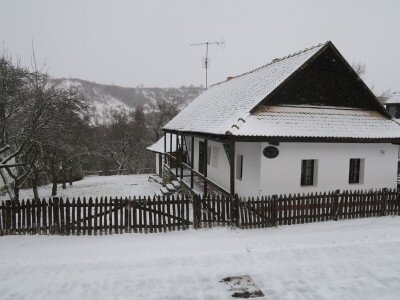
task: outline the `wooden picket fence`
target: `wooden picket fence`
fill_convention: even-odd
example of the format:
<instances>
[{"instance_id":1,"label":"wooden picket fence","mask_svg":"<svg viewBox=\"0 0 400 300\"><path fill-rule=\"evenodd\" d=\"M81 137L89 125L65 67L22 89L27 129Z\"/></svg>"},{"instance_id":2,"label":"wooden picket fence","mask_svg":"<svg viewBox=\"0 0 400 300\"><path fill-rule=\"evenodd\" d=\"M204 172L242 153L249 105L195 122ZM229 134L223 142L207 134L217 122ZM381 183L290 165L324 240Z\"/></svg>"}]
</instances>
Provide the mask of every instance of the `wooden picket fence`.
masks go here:
<instances>
[{"instance_id":1,"label":"wooden picket fence","mask_svg":"<svg viewBox=\"0 0 400 300\"><path fill-rule=\"evenodd\" d=\"M98 235L133 232L140 233L166 232L173 230L187 230L192 224L194 228L209 228L217 226L233 226L244 229L296 224L333 220L391 215L400 215L400 193L396 190L383 189L376 191L361 191L337 193L333 192L302 195L287 195L240 199L235 197L215 196L200 197L178 196L171 196L120 198L87 198L59 199L16 201L3 201L0 206L0 235L27 234Z\"/></svg>"},{"instance_id":2,"label":"wooden picket fence","mask_svg":"<svg viewBox=\"0 0 400 300\"><path fill-rule=\"evenodd\" d=\"M327 193L319 193L303 195L290 195L264 197L255 199L251 198L239 201L240 220L238 223L241 228L254 228L284 225L299 224L332 220L359 218L390 215L400 215L400 195L398 191L385 189L376 191L351 191L340 193L331 192Z\"/></svg>"},{"instance_id":3,"label":"wooden picket fence","mask_svg":"<svg viewBox=\"0 0 400 300\"><path fill-rule=\"evenodd\" d=\"M192 224L189 219L189 202L186 196L166 197L110 198L76 198L63 200L62 198L45 200L9 201L2 202L0 208L0 235L27 234L95 235L131 232L147 233L186 229Z\"/></svg>"}]
</instances>

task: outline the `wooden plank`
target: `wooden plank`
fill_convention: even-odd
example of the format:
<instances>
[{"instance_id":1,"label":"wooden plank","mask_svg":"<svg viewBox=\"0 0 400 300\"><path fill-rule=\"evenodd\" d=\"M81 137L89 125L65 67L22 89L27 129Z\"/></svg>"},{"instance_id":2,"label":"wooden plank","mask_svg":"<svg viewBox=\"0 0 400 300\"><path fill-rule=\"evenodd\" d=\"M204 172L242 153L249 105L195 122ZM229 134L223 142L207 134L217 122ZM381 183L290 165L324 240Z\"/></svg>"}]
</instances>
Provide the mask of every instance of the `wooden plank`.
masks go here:
<instances>
[{"instance_id":1,"label":"wooden plank","mask_svg":"<svg viewBox=\"0 0 400 300\"><path fill-rule=\"evenodd\" d=\"M71 233L71 206L68 198L67 197L65 204L65 219L66 235L70 235Z\"/></svg>"}]
</instances>

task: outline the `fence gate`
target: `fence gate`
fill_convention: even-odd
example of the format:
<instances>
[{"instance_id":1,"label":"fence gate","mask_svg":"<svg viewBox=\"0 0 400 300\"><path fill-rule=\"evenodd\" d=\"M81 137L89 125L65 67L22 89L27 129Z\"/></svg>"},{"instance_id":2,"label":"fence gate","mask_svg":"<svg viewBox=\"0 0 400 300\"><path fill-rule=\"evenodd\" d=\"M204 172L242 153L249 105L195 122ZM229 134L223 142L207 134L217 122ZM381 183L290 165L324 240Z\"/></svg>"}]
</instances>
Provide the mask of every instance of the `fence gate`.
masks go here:
<instances>
[{"instance_id":1,"label":"fence gate","mask_svg":"<svg viewBox=\"0 0 400 300\"><path fill-rule=\"evenodd\" d=\"M60 198L28 201L3 201L0 206L0 235L25 234L59 234L63 235L106 234L129 232L157 232L188 229L191 224L189 212L189 200L187 196L165 197L111 198L97 198L64 200Z\"/></svg>"}]
</instances>

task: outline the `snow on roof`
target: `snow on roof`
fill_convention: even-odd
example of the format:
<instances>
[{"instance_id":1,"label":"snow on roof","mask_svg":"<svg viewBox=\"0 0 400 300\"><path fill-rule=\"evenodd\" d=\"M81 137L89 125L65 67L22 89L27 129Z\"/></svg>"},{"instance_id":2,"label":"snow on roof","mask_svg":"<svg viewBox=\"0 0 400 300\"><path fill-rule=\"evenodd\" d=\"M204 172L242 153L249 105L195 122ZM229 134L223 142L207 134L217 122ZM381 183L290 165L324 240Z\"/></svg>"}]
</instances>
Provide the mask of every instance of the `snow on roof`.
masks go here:
<instances>
[{"instance_id":1,"label":"snow on roof","mask_svg":"<svg viewBox=\"0 0 400 300\"><path fill-rule=\"evenodd\" d=\"M158 153L164 153L164 136L163 136L155 143L147 148L147 150ZM175 152L176 150L176 135L172 135L172 150L170 150L170 148L171 134L166 134L166 138L167 142L166 144L167 148L167 152Z\"/></svg>"},{"instance_id":2,"label":"snow on roof","mask_svg":"<svg viewBox=\"0 0 400 300\"><path fill-rule=\"evenodd\" d=\"M389 97L385 103L384 103L385 105L390 104L400 104L400 92L393 92Z\"/></svg>"},{"instance_id":3,"label":"snow on roof","mask_svg":"<svg viewBox=\"0 0 400 300\"><path fill-rule=\"evenodd\" d=\"M237 121L235 125L230 128L230 134L237 136L260 136L283 137L307 137L342 138L361 138L365 139L384 138L400 138L400 125L396 122L387 118L378 112L365 110L334 107L326 107L322 108L298 106L263 106L252 115L248 114L245 118Z\"/></svg>"},{"instance_id":4,"label":"snow on roof","mask_svg":"<svg viewBox=\"0 0 400 300\"><path fill-rule=\"evenodd\" d=\"M281 59L275 59L270 63L252 71L235 77L229 80L213 85L193 101L163 128L169 130L218 134L225 134L238 119L243 117L294 72L323 47L326 43L315 46L285 57Z\"/></svg>"}]
</instances>

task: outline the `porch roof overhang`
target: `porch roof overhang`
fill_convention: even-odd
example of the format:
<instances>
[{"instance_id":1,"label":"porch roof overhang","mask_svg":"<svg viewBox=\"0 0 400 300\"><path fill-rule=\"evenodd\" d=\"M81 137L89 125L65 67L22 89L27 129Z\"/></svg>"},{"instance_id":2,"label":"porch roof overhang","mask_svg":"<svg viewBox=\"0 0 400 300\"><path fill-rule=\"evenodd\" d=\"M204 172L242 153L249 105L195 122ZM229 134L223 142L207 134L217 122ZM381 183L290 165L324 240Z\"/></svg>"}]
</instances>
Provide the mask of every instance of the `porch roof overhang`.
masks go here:
<instances>
[{"instance_id":1,"label":"porch roof overhang","mask_svg":"<svg viewBox=\"0 0 400 300\"><path fill-rule=\"evenodd\" d=\"M400 138L397 137L393 138L369 138L361 137L363 138L347 137L311 137L303 136L305 137L291 136L250 136L224 135L220 135L200 132L190 131L184 131L170 130L164 129L164 132L174 134L186 136L194 136L200 138L212 140L217 141L222 143L241 142L269 142L273 143L280 142L292 142L325 143L385 143L400 144Z\"/></svg>"}]
</instances>

